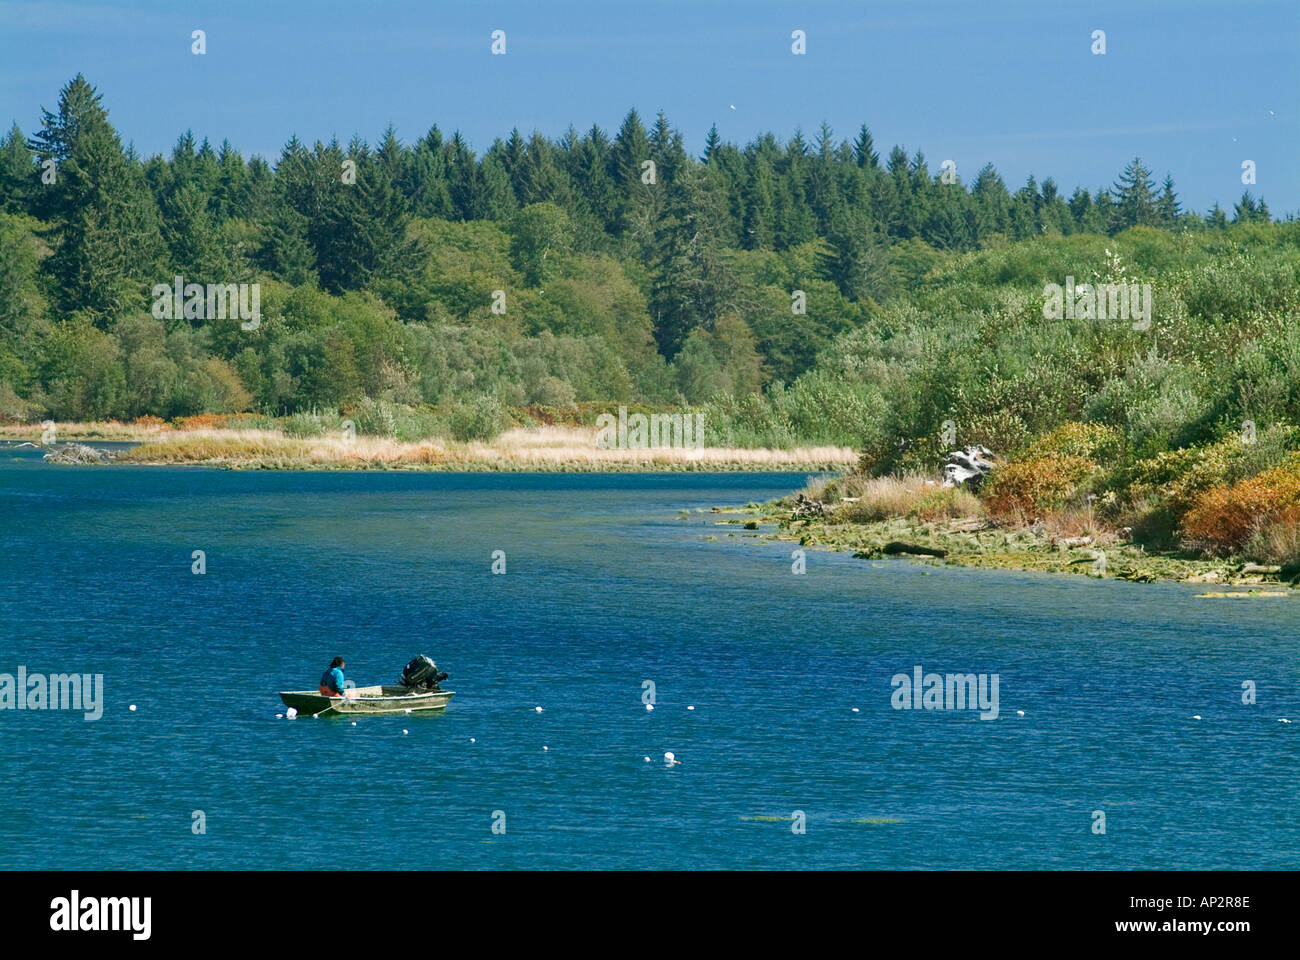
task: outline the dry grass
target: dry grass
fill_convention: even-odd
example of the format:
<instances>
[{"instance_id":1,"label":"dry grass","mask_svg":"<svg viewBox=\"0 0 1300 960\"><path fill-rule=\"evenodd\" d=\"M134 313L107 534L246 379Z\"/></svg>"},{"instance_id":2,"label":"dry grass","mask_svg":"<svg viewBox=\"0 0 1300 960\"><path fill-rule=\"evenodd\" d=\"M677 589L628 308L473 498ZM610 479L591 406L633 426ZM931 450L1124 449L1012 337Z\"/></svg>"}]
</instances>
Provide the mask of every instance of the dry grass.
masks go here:
<instances>
[{"instance_id":1,"label":"dry grass","mask_svg":"<svg viewBox=\"0 0 1300 960\"><path fill-rule=\"evenodd\" d=\"M534 429L511 429L493 441L460 443L448 440L429 440L413 443L363 435L346 442L341 435L306 438L285 437L280 431L205 428L176 431L154 430L142 445L122 454L120 462L164 464L188 463L281 469L342 468L478 469L485 470L661 470L718 469L762 470L769 469L836 469L855 461L856 455L850 448L814 447L785 450L713 448L689 449L608 450L597 447L595 428L545 426Z\"/></svg>"},{"instance_id":2,"label":"dry grass","mask_svg":"<svg viewBox=\"0 0 1300 960\"><path fill-rule=\"evenodd\" d=\"M1277 517L1259 520L1243 554L1248 560L1264 564L1288 564L1300 561L1300 507L1292 506L1282 511Z\"/></svg>"},{"instance_id":3,"label":"dry grass","mask_svg":"<svg viewBox=\"0 0 1300 960\"><path fill-rule=\"evenodd\" d=\"M835 515L836 519L856 523L873 523L896 517L914 517L928 522L983 515L983 509L978 498L971 492L962 488L944 487L933 477L918 473L908 473L900 477L871 477L861 474L852 474L833 483L812 484L821 493L832 493L837 498L856 498L856 502L839 502ZM817 493L809 493L815 500Z\"/></svg>"},{"instance_id":4,"label":"dry grass","mask_svg":"<svg viewBox=\"0 0 1300 960\"><path fill-rule=\"evenodd\" d=\"M166 428L151 424L127 423L114 420L99 422L60 422L55 425L55 435L57 442L92 439L127 442L148 440L158 436ZM40 423L8 423L0 425L0 439L20 441L39 441L43 432Z\"/></svg>"},{"instance_id":5,"label":"dry grass","mask_svg":"<svg viewBox=\"0 0 1300 960\"><path fill-rule=\"evenodd\" d=\"M1094 511L1090 512L1087 507L1072 507L1059 510L1048 511L1042 516L1038 525L1046 537L1052 542L1091 538L1090 546L1108 546L1125 540L1116 530L1101 521Z\"/></svg>"}]
</instances>

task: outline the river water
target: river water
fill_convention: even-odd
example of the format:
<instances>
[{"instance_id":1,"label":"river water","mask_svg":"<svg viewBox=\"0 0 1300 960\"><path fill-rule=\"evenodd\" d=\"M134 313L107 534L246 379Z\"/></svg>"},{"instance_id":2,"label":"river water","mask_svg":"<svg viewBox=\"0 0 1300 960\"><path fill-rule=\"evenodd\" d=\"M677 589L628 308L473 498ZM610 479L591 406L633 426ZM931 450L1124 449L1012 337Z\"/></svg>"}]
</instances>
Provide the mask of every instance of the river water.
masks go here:
<instances>
[{"instance_id":1,"label":"river water","mask_svg":"<svg viewBox=\"0 0 1300 960\"><path fill-rule=\"evenodd\" d=\"M791 474L529 475L231 472L192 468L52 467L28 449L0 451L0 672L103 674L102 718L71 710L0 709L0 868L1295 868L1300 852L1300 647L1292 601L1195 599L1196 588L866 561L810 550L798 575L791 544L766 544L707 508L770 498L802 484ZM445 715L283 720L279 689L313 689L332 656L346 656L349 680L388 683L419 652L448 669L456 695ZM892 677L922 672L998 675L996 720L971 709L894 709ZM491 573L496 550L504 551L505 574Z\"/></svg>"}]
</instances>

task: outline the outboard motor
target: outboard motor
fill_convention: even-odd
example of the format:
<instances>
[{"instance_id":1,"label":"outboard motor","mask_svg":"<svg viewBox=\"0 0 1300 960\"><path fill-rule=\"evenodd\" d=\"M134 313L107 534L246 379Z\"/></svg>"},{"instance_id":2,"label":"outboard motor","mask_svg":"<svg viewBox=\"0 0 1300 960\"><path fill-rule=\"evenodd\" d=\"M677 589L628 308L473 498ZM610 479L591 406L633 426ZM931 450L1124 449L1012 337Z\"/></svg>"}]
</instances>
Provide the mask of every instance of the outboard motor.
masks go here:
<instances>
[{"instance_id":1,"label":"outboard motor","mask_svg":"<svg viewBox=\"0 0 1300 960\"><path fill-rule=\"evenodd\" d=\"M439 670L435 662L428 656L420 655L409 662L402 671L401 683L411 691L439 691L439 683L448 678L448 673Z\"/></svg>"}]
</instances>

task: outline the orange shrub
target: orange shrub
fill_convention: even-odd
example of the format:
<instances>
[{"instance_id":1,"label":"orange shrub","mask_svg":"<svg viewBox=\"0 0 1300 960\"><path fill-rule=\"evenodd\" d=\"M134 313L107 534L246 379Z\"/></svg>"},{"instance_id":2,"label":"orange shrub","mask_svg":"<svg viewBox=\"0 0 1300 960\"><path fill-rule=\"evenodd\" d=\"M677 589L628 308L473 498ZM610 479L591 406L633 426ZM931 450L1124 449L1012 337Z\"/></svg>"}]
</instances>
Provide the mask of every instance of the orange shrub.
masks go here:
<instances>
[{"instance_id":1,"label":"orange shrub","mask_svg":"<svg viewBox=\"0 0 1300 960\"><path fill-rule=\"evenodd\" d=\"M166 421L162 417L151 415L143 415L135 418L134 423L137 427L167 429Z\"/></svg>"},{"instance_id":2,"label":"orange shrub","mask_svg":"<svg viewBox=\"0 0 1300 960\"><path fill-rule=\"evenodd\" d=\"M982 495L986 505L995 516L1014 518L1031 518L1066 505L1078 492L1079 485L1099 468L1096 462L1085 457L1051 453L1044 456L1010 463L994 470L991 482Z\"/></svg>"},{"instance_id":3,"label":"orange shrub","mask_svg":"<svg viewBox=\"0 0 1300 960\"><path fill-rule=\"evenodd\" d=\"M1281 518L1286 509L1300 501L1300 467L1279 467L1233 484L1213 487L1199 495L1183 520L1183 534L1191 544L1212 553L1229 554L1240 551L1258 527Z\"/></svg>"},{"instance_id":4,"label":"orange shrub","mask_svg":"<svg viewBox=\"0 0 1300 960\"><path fill-rule=\"evenodd\" d=\"M196 415L183 417L177 417L172 420L173 425L182 430L210 429L219 427L224 424L225 414L204 413Z\"/></svg>"}]
</instances>

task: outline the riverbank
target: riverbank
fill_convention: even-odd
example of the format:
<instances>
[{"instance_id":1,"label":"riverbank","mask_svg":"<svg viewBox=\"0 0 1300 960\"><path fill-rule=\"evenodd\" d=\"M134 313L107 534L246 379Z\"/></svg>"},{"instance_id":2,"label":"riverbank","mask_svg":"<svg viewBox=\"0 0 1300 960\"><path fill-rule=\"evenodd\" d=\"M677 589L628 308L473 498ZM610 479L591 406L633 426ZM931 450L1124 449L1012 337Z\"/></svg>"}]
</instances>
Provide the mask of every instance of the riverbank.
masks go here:
<instances>
[{"instance_id":1,"label":"riverbank","mask_svg":"<svg viewBox=\"0 0 1300 960\"><path fill-rule=\"evenodd\" d=\"M114 463L140 465L194 465L232 469L317 470L385 470L494 472L817 471L845 469L857 456L847 447L803 447L787 450L711 447L693 448L605 449L598 446L595 427L549 425L509 429L490 441L456 441L436 438L407 443L392 438L338 433L311 437L290 436L280 430L216 428L175 429L165 425L106 423L55 424L50 448L62 443L127 442L139 444L116 455ZM37 425L0 425L0 440L41 443L43 430Z\"/></svg>"},{"instance_id":2,"label":"riverbank","mask_svg":"<svg viewBox=\"0 0 1300 960\"><path fill-rule=\"evenodd\" d=\"M1064 537L1038 526L1002 525L980 516L942 518L927 521L912 517L894 517L863 522L849 519L853 504L824 505L825 513L795 516L802 508L796 496L741 507L717 507L718 525L758 531L760 542L791 542L805 548L849 552L866 562L898 558L925 565L952 565L978 568L1067 574L1142 582L1177 582L1208 585L1204 598L1269 597L1298 597L1300 592L1283 580L1280 567L1252 564L1232 559L1198 558L1175 553L1153 553L1136 544L1111 536ZM1244 589L1228 592L1207 589L1215 585Z\"/></svg>"}]
</instances>

